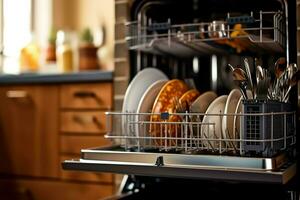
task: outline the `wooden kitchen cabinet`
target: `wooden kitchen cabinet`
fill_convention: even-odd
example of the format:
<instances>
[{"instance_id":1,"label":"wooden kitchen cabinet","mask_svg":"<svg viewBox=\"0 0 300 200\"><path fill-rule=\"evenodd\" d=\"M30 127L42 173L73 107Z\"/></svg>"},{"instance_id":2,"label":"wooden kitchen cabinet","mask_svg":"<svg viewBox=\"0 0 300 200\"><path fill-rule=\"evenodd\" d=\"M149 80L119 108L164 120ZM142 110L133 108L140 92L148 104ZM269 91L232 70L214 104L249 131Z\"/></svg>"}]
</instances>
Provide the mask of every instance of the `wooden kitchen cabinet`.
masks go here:
<instances>
[{"instance_id":1,"label":"wooden kitchen cabinet","mask_svg":"<svg viewBox=\"0 0 300 200\"><path fill-rule=\"evenodd\" d=\"M20 175L44 177L58 177L59 168L58 163L58 136L57 132L58 124L57 120L58 110L58 88L54 86L31 86L6 86L0 87L0 164L0 172L16 175Z\"/></svg>"},{"instance_id":2,"label":"wooden kitchen cabinet","mask_svg":"<svg viewBox=\"0 0 300 200\"><path fill-rule=\"evenodd\" d=\"M29 199L39 200L52 199L86 199L97 200L112 195L114 190L114 175L107 173L95 173L89 172L67 171L63 170L60 163L67 159L78 158L82 148L98 147L112 145L109 140L104 139L104 135L106 130L105 112L112 109L113 101L112 82L99 81L99 82L43 84L42 85L32 84L26 85L22 84L4 85L0 85L0 199L14 199L18 200Z\"/></svg>"},{"instance_id":3,"label":"wooden kitchen cabinet","mask_svg":"<svg viewBox=\"0 0 300 200\"><path fill-rule=\"evenodd\" d=\"M113 101L112 90L112 84L108 82L103 82L101 83L90 83L86 84L82 83L74 84L66 84L61 86L60 91L60 124L59 128L60 136L60 159L63 160L74 157L80 157L80 150L84 148L100 147L113 145L110 140L103 138L106 130L106 124L105 111L111 110ZM88 173L67 171L61 170L61 175L62 179L67 180L81 181L109 183L113 183L113 175L108 173L94 173L92 172Z\"/></svg>"}]
</instances>

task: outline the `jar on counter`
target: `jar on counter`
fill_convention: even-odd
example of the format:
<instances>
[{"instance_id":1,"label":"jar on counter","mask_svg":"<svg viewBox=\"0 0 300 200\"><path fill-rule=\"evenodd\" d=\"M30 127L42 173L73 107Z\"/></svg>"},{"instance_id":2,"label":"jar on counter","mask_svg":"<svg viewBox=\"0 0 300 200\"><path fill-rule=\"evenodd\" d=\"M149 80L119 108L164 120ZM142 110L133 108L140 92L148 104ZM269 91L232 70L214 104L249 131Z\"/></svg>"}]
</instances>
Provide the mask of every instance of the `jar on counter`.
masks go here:
<instances>
[{"instance_id":1,"label":"jar on counter","mask_svg":"<svg viewBox=\"0 0 300 200\"><path fill-rule=\"evenodd\" d=\"M67 72L72 72L74 67L74 54L72 46L72 42L71 33L64 31L59 31L57 32L56 49L56 58L59 71L64 73Z\"/></svg>"},{"instance_id":2,"label":"jar on counter","mask_svg":"<svg viewBox=\"0 0 300 200\"><path fill-rule=\"evenodd\" d=\"M37 72L39 68L40 64L39 65L40 53L40 49L36 43L30 42L32 43L30 43L21 49L20 54L19 62L20 64L20 70L23 74L24 71L25 73L30 72Z\"/></svg>"},{"instance_id":3,"label":"jar on counter","mask_svg":"<svg viewBox=\"0 0 300 200\"><path fill-rule=\"evenodd\" d=\"M24 46L20 50L19 60L20 72L23 73L29 73L36 72L39 70L40 64L40 56L41 52L40 51L40 47L37 43L35 39L34 35L32 32L30 41Z\"/></svg>"}]
</instances>

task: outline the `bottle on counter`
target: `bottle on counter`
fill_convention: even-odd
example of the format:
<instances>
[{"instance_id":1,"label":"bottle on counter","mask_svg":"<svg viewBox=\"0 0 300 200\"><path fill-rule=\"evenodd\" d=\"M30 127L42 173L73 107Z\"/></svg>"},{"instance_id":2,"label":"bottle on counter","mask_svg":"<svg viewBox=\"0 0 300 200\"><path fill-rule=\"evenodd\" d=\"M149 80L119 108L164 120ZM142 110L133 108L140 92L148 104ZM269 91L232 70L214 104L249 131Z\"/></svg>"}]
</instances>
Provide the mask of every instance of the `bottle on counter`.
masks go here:
<instances>
[{"instance_id":1,"label":"bottle on counter","mask_svg":"<svg viewBox=\"0 0 300 200\"><path fill-rule=\"evenodd\" d=\"M57 32L56 49L56 58L59 71L63 73L70 72L72 72L74 67L74 61L73 63L74 58L73 57L74 55L72 46L72 42L71 33L64 31L59 31Z\"/></svg>"},{"instance_id":2,"label":"bottle on counter","mask_svg":"<svg viewBox=\"0 0 300 200\"><path fill-rule=\"evenodd\" d=\"M36 72L39 70L40 62L40 48L33 38L34 38L32 35L32 38L30 42L20 50L19 65L20 63L20 71L23 73L32 72Z\"/></svg>"}]
</instances>

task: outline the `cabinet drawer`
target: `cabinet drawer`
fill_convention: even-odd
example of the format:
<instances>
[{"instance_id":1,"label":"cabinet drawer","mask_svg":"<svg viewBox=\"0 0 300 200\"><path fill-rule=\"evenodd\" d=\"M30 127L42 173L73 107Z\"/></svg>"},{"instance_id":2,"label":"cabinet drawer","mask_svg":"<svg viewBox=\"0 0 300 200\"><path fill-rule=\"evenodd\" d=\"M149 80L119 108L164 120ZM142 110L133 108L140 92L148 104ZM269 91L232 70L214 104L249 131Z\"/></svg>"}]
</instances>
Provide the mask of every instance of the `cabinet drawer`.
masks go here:
<instances>
[{"instance_id":1,"label":"cabinet drawer","mask_svg":"<svg viewBox=\"0 0 300 200\"><path fill-rule=\"evenodd\" d=\"M97 133L95 134L104 133L106 130L106 122L105 113L103 112L97 112L87 111L89 112L82 111L78 111L74 112L64 111L66 112L61 112L60 120L61 124L60 125L60 129L62 132L81 133Z\"/></svg>"},{"instance_id":2,"label":"cabinet drawer","mask_svg":"<svg viewBox=\"0 0 300 200\"><path fill-rule=\"evenodd\" d=\"M80 150L86 148L99 147L103 146L107 146L112 145L111 141L108 139L106 139L102 136L60 136L60 145L61 153L76 154L80 155Z\"/></svg>"},{"instance_id":3,"label":"cabinet drawer","mask_svg":"<svg viewBox=\"0 0 300 200\"><path fill-rule=\"evenodd\" d=\"M73 171L70 171L61 169L61 178L64 180L72 180L83 181L87 181L103 183L113 183L113 174L109 173L91 172ZM61 162L62 162L66 160L74 159L74 156L61 156Z\"/></svg>"},{"instance_id":4,"label":"cabinet drawer","mask_svg":"<svg viewBox=\"0 0 300 200\"><path fill-rule=\"evenodd\" d=\"M72 108L93 109L111 109L112 107L112 84L110 83L96 83L92 84L88 83L90 84L82 84L62 85L61 87L60 94L61 108Z\"/></svg>"}]
</instances>

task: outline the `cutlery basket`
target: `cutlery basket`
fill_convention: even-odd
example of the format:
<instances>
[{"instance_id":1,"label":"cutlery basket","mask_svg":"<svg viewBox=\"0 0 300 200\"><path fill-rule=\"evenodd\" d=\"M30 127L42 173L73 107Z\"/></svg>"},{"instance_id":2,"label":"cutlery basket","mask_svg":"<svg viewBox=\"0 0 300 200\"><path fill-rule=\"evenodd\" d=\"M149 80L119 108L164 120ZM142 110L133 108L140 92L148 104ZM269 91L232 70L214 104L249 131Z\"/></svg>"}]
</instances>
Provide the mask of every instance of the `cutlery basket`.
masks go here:
<instances>
[{"instance_id":1,"label":"cutlery basket","mask_svg":"<svg viewBox=\"0 0 300 200\"><path fill-rule=\"evenodd\" d=\"M295 133L296 120L293 114L289 114L292 110L291 104L276 101L266 100L242 100L242 107L243 115L240 120L241 134L241 152L243 155L260 156L268 157L273 156L281 150L285 149L295 142L294 137L290 137Z\"/></svg>"}]
</instances>

